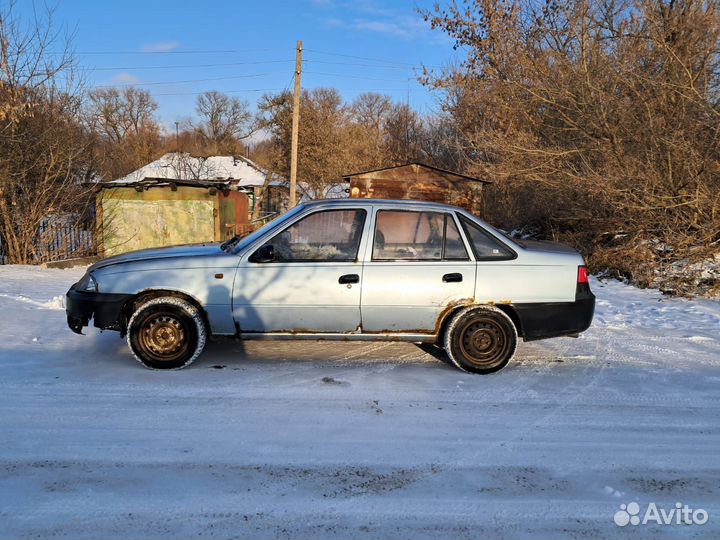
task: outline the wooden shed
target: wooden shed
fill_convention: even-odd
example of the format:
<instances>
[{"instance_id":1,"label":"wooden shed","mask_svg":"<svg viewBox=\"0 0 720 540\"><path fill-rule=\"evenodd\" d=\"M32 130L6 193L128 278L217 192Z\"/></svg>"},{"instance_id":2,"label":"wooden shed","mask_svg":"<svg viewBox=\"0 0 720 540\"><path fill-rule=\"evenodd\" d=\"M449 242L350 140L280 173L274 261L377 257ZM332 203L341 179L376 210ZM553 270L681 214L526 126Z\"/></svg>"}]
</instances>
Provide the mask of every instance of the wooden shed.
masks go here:
<instances>
[{"instance_id":1,"label":"wooden shed","mask_svg":"<svg viewBox=\"0 0 720 540\"><path fill-rule=\"evenodd\" d=\"M471 177L419 163L412 163L403 165L345 175L344 180L349 182L349 193L352 198L407 199L446 203L462 207L478 215L482 207L482 189L489 181Z\"/></svg>"},{"instance_id":2,"label":"wooden shed","mask_svg":"<svg viewBox=\"0 0 720 540\"><path fill-rule=\"evenodd\" d=\"M249 200L247 194L231 189L229 181L171 180L160 178L145 178L132 184L108 182L97 184L96 204L100 236L99 246L101 254L108 256L140 249L181 244L221 241L249 230L248 209Z\"/></svg>"}]
</instances>

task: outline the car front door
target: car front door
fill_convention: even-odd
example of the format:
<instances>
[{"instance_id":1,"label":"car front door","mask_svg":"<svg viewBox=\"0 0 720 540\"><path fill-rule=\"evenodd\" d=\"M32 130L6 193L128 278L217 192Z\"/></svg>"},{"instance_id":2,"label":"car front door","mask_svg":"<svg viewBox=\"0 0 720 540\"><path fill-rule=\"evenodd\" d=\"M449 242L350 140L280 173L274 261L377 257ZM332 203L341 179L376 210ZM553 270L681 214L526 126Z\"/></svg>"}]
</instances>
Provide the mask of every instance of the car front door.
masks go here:
<instances>
[{"instance_id":1,"label":"car front door","mask_svg":"<svg viewBox=\"0 0 720 540\"><path fill-rule=\"evenodd\" d=\"M372 245L368 250L363 275L363 288L361 305L363 333L432 333L443 310L453 302L466 301L474 296L476 269L463 240L454 213L433 211L406 211L378 209L374 217Z\"/></svg>"},{"instance_id":2,"label":"car front door","mask_svg":"<svg viewBox=\"0 0 720 540\"><path fill-rule=\"evenodd\" d=\"M233 289L233 316L242 333L266 333L281 332L304 333L345 333L357 331L360 325L360 294L363 269L358 257L366 221L366 210L359 208L341 208L328 210L318 210L304 215L264 242L241 261L237 269Z\"/></svg>"}]
</instances>

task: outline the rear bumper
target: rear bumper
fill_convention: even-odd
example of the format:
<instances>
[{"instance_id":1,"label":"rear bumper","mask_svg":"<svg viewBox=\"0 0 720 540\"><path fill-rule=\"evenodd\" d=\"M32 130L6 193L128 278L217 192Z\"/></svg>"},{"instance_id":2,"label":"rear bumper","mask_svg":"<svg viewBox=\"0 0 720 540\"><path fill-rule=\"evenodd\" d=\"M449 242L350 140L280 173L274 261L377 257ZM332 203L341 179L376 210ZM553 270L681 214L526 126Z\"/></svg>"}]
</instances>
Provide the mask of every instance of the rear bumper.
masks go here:
<instances>
[{"instance_id":1,"label":"rear bumper","mask_svg":"<svg viewBox=\"0 0 720 540\"><path fill-rule=\"evenodd\" d=\"M518 304L514 305L522 326L520 330L525 341L529 341L566 335L578 334L588 329L593 320L595 304L595 296L589 291L579 296L575 302Z\"/></svg>"},{"instance_id":2,"label":"rear bumper","mask_svg":"<svg viewBox=\"0 0 720 540\"><path fill-rule=\"evenodd\" d=\"M120 318L123 306L133 295L77 291L73 286L66 294L66 311L68 327L74 332L80 334L84 326L88 326L90 319L94 320L94 326L103 329L115 329L120 330Z\"/></svg>"}]
</instances>

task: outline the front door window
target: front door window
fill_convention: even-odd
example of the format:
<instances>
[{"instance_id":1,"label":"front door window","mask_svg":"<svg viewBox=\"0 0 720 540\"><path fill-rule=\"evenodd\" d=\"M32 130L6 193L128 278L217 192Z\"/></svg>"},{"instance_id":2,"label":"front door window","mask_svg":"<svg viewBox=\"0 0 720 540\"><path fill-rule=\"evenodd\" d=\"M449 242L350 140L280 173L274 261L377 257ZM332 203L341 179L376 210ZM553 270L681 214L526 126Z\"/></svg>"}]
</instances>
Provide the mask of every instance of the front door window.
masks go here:
<instances>
[{"instance_id":1,"label":"front door window","mask_svg":"<svg viewBox=\"0 0 720 540\"><path fill-rule=\"evenodd\" d=\"M322 211L313 213L290 226L267 242L259 251L271 246L275 262L321 262L352 261L356 260L366 214L364 210L356 209Z\"/></svg>"}]
</instances>

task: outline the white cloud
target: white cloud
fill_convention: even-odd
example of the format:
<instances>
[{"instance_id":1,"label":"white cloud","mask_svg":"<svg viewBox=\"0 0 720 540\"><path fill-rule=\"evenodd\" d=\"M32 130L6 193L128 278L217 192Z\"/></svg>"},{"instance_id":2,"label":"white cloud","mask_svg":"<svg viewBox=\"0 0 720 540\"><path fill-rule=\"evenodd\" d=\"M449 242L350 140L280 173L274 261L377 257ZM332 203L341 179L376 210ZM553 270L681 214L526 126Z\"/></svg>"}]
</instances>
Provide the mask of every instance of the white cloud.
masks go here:
<instances>
[{"instance_id":1,"label":"white cloud","mask_svg":"<svg viewBox=\"0 0 720 540\"><path fill-rule=\"evenodd\" d=\"M347 27L347 26L346 22L341 19L337 18L330 17L328 18L324 18L322 21L326 26L331 27L342 28Z\"/></svg>"},{"instance_id":2,"label":"white cloud","mask_svg":"<svg viewBox=\"0 0 720 540\"><path fill-rule=\"evenodd\" d=\"M170 41L166 42L160 42L148 44L142 47L141 52L151 52L149 53L158 52L168 52L172 51L176 49L180 46L180 43L176 41Z\"/></svg>"},{"instance_id":3,"label":"white cloud","mask_svg":"<svg viewBox=\"0 0 720 540\"><path fill-rule=\"evenodd\" d=\"M393 22L388 22L373 20L367 20L359 19L354 22L352 26L355 30L367 31L385 34L397 37L403 39L410 39L413 35L407 28L400 24Z\"/></svg>"},{"instance_id":4,"label":"white cloud","mask_svg":"<svg viewBox=\"0 0 720 540\"><path fill-rule=\"evenodd\" d=\"M334 28L343 28L359 32L382 34L403 41L423 41L431 43L448 43L447 37L440 33L432 31L430 27L413 8L406 6L401 9L389 6L385 3L379 3L375 0L354 0L350 2L339 2L333 5L332 15L321 18L321 22L326 26ZM317 2L323 3L327 0L317 0Z\"/></svg>"},{"instance_id":5,"label":"white cloud","mask_svg":"<svg viewBox=\"0 0 720 540\"><path fill-rule=\"evenodd\" d=\"M355 31L381 34L405 41L424 41L432 43L448 43L447 37L439 32L433 32L427 24L421 19L408 16L398 15L390 18L356 18L349 20L345 20L338 18L324 18L323 23L329 27L340 27Z\"/></svg>"},{"instance_id":6,"label":"white cloud","mask_svg":"<svg viewBox=\"0 0 720 540\"><path fill-rule=\"evenodd\" d=\"M114 76L111 83L134 84L139 82L139 78L131 74L127 73L121 73Z\"/></svg>"},{"instance_id":7,"label":"white cloud","mask_svg":"<svg viewBox=\"0 0 720 540\"><path fill-rule=\"evenodd\" d=\"M374 2L370 0L354 0L343 5L345 7L351 10L371 16L380 17L393 17L397 15L396 11L394 9L383 6L379 6Z\"/></svg>"}]
</instances>

